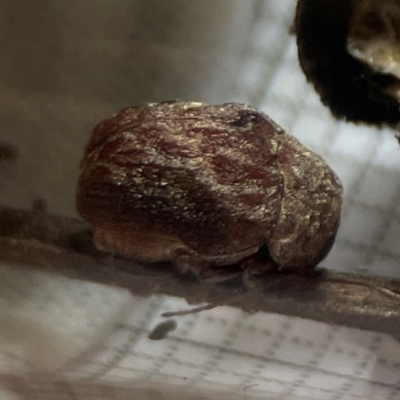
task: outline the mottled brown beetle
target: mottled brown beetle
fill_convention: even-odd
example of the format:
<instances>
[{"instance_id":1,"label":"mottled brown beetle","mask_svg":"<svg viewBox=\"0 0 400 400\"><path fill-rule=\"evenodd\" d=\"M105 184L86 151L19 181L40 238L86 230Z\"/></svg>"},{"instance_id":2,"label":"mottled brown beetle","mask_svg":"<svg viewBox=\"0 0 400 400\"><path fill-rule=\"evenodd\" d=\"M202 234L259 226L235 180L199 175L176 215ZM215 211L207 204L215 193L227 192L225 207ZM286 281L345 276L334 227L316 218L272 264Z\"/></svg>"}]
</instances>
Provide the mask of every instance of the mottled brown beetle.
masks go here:
<instances>
[{"instance_id":1,"label":"mottled brown beetle","mask_svg":"<svg viewBox=\"0 0 400 400\"><path fill-rule=\"evenodd\" d=\"M299 61L305 75L319 94L323 103L328 106L335 117L342 118L352 122L380 125L398 126L400 118L400 1L394 0L298 0L294 29L297 38Z\"/></svg>"},{"instance_id":2,"label":"mottled brown beetle","mask_svg":"<svg viewBox=\"0 0 400 400\"><path fill-rule=\"evenodd\" d=\"M227 271L225 267L235 264L252 271L272 267L292 271L312 269L324 258L331 248L339 225L342 200L342 187L336 175L321 158L302 145L265 115L248 106L237 104L210 105L199 103L179 101L147 104L124 109L98 125L94 130L82 163L77 195L77 207L80 213L94 228L94 241L99 248L127 257L147 262L171 261L183 271L191 270L202 278Z\"/></svg>"}]
</instances>

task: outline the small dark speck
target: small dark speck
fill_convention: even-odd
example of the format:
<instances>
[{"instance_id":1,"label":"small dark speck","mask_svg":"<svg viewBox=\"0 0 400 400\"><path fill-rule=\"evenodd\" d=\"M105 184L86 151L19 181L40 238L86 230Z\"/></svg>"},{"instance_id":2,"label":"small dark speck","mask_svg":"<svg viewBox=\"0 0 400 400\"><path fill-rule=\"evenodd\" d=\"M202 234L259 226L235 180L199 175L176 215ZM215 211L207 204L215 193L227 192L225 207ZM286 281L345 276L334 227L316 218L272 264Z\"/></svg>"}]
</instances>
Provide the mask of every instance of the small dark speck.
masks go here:
<instances>
[{"instance_id":1,"label":"small dark speck","mask_svg":"<svg viewBox=\"0 0 400 400\"><path fill-rule=\"evenodd\" d=\"M298 344L300 343L300 338L296 336L292 338L293 343Z\"/></svg>"},{"instance_id":2,"label":"small dark speck","mask_svg":"<svg viewBox=\"0 0 400 400\"><path fill-rule=\"evenodd\" d=\"M182 100L176 99L174 100L168 100L160 102L159 104L174 104L181 101Z\"/></svg>"},{"instance_id":3,"label":"small dark speck","mask_svg":"<svg viewBox=\"0 0 400 400\"><path fill-rule=\"evenodd\" d=\"M368 365L367 361L362 361L364 362L360 363L360 365L359 365L361 370L364 370L367 366Z\"/></svg>"},{"instance_id":4,"label":"small dark speck","mask_svg":"<svg viewBox=\"0 0 400 400\"><path fill-rule=\"evenodd\" d=\"M158 324L152 331L148 336L150 340L161 340L165 338L167 336L169 332L173 331L177 328L177 324L175 320L171 319L165 321Z\"/></svg>"},{"instance_id":5,"label":"small dark speck","mask_svg":"<svg viewBox=\"0 0 400 400\"><path fill-rule=\"evenodd\" d=\"M0 142L0 163L2 163L8 161L13 161L17 159L19 154L18 149L16 146L3 142Z\"/></svg>"},{"instance_id":6,"label":"small dark speck","mask_svg":"<svg viewBox=\"0 0 400 400\"><path fill-rule=\"evenodd\" d=\"M251 111L248 111L241 113L237 119L233 121L231 125L239 127L245 127L249 124L256 124L260 122L262 118L260 114L256 112Z\"/></svg>"},{"instance_id":7,"label":"small dark speck","mask_svg":"<svg viewBox=\"0 0 400 400\"><path fill-rule=\"evenodd\" d=\"M44 199L39 197L35 197L32 201L32 210L38 213L45 214L47 209L47 205L45 200Z\"/></svg>"}]
</instances>

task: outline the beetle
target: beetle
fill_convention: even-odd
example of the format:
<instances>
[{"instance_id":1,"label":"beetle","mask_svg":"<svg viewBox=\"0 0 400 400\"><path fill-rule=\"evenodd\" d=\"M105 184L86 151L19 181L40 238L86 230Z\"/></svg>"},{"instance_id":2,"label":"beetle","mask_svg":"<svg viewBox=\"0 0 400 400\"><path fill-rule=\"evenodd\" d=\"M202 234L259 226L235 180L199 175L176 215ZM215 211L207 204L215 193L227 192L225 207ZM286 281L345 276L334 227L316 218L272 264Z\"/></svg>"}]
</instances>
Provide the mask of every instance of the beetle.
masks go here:
<instances>
[{"instance_id":1,"label":"beetle","mask_svg":"<svg viewBox=\"0 0 400 400\"><path fill-rule=\"evenodd\" d=\"M174 101L158 103L151 103L125 108L97 125L86 148L81 167L77 193L77 208L82 217L93 226L95 243L98 248L126 257L146 262L170 261L183 272L190 271L202 279L227 274L231 265L256 273L268 268L290 271L302 271L312 269L325 257L332 247L339 226L342 201L342 186L337 176L321 158L287 133L265 114L247 105L231 103L212 105L195 102Z\"/></svg>"}]
</instances>

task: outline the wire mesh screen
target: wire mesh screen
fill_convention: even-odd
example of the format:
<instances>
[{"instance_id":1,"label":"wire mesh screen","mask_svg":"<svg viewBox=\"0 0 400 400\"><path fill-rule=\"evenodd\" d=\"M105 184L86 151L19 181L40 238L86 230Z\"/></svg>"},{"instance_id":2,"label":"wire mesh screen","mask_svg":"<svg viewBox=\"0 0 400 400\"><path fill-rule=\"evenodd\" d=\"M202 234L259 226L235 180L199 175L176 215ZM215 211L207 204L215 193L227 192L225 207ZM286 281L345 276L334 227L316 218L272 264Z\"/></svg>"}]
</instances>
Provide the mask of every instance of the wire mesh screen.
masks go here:
<instances>
[{"instance_id":1,"label":"wire mesh screen","mask_svg":"<svg viewBox=\"0 0 400 400\"><path fill-rule=\"evenodd\" d=\"M400 166L400 151L392 132L336 122L322 105L300 71L294 37L289 34L295 6L292 0L238 1L200 1L190 5L177 1L132 2L120 0L110 3L43 1L34 6L18 5L8 0L2 4L5 61L0 69L1 139L17 145L20 153L18 161L0 166L0 200L5 205L29 208L34 197L43 197L51 213L76 216L74 206L74 189L84 145L94 123L120 108L138 102L176 98L214 102L238 101L259 107L283 127L324 158L338 174L344 184L345 199L342 223L335 246L322 266L350 272L400 277L398 237L400 230L399 206L400 186L397 177ZM144 299L114 287L81 282L49 274L12 268L4 264L1 269L0 387L2 399L150 399L240 399L400 400L400 345L392 336L270 313L248 314L232 307L220 307L204 312L175 318L176 325L159 341L148 337L164 319L162 313L189 308L183 299L157 295ZM31 12L38 16L37 23L26 24Z\"/></svg>"}]
</instances>

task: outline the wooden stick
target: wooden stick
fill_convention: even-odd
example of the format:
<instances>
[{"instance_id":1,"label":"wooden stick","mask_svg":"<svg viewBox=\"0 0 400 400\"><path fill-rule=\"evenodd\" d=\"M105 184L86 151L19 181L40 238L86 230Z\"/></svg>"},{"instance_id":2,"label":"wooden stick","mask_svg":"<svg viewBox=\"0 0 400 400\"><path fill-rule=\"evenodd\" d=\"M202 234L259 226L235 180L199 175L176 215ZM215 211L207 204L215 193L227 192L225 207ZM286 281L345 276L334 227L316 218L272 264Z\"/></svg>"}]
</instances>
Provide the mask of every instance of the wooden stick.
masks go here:
<instances>
[{"instance_id":1,"label":"wooden stick","mask_svg":"<svg viewBox=\"0 0 400 400\"><path fill-rule=\"evenodd\" d=\"M80 220L47 215L40 211L24 211L7 208L0 208L0 261L4 264L20 268L43 270L73 278L126 288L136 295L146 297L156 294L164 294L185 298L190 304L207 303L228 304L249 312L271 312L390 334L400 339L400 281L390 278L339 273L334 271L321 269L313 276L300 276L293 274L267 273L253 277L250 288L244 284L242 277L219 283L210 283L198 281L191 277L181 275L169 264L145 264L113 256L96 250L92 241L90 228Z\"/></svg>"}]
</instances>

